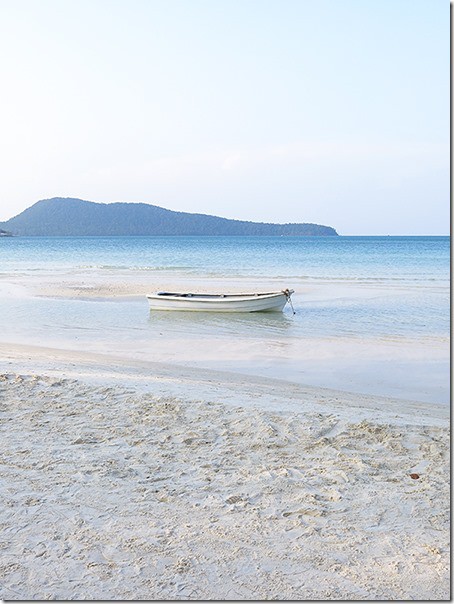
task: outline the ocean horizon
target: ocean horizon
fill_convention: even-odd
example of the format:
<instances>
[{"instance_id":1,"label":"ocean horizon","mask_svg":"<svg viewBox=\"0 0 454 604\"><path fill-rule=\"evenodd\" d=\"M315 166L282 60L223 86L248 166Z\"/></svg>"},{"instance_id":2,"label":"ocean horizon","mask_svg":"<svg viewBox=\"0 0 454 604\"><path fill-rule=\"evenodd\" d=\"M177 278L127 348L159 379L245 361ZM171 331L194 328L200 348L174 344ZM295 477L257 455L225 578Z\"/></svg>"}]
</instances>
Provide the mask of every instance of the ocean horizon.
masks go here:
<instances>
[{"instance_id":1,"label":"ocean horizon","mask_svg":"<svg viewBox=\"0 0 454 604\"><path fill-rule=\"evenodd\" d=\"M231 236L181 237L128 236L124 237L3 237L0 246L0 280L1 338L5 341L96 351L218 370L269 376L310 385L447 404L449 397L449 298L450 240L448 236L380 236L298 237ZM270 291L288 288L296 290L292 298L295 316L287 305L283 313L238 315L150 312L145 295L157 290L212 291Z\"/></svg>"}]
</instances>

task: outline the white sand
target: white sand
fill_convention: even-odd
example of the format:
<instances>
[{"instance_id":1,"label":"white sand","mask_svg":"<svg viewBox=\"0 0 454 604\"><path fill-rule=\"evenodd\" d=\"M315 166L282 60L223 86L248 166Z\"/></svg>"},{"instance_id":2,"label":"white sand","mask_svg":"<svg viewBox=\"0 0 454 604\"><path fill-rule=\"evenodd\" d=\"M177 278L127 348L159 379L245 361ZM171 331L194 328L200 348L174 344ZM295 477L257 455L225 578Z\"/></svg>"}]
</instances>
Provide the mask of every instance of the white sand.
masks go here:
<instances>
[{"instance_id":1,"label":"white sand","mask_svg":"<svg viewBox=\"0 0 454 604\"><path fill-rule=\"evenodd\" d=\"M449 407L308 388L282 381L148 363L98 355L1 344L0 348L1 510L1 598L6 599L153 599L256 600L267 599L426 600L449 599Z\"/></svg>"}]
</instances>

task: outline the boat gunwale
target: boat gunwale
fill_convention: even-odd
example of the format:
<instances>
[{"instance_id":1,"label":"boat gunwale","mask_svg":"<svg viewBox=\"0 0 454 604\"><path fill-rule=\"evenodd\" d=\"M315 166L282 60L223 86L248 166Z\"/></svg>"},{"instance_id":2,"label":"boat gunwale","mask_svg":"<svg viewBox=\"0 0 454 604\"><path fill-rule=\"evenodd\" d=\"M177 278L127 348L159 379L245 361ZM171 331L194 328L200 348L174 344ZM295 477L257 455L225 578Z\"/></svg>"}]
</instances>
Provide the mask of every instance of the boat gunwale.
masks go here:
<instances>
[{"instance_id":1,"label":"boat gunwale","mask_svg":"<svg viewBox=\"0 0 454 604\"><path fill-rule=\"evenodd\" d=\"M262 299L269 299L281 296L286 296L287 298L295 292L292 290L282 290L277 292L259 292L251 294L249 293L223 294L205 294L201 293L197 294L190 293L184 294L168 292L159 292L155 294L147 295L148 300L165 300L192 301L212 303L231 301L250 301Z\"/></svg>"}]
</instances>

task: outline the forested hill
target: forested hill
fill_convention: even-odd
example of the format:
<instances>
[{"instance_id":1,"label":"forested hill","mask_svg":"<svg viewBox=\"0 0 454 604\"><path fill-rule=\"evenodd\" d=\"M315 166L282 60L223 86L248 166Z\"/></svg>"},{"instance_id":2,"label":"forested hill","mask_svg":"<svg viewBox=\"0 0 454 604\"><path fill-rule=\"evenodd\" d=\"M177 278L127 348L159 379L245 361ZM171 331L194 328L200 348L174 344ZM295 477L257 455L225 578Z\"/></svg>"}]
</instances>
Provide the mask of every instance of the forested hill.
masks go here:
<instances>
[{"instance_id":1,"label":"forested hill","mask_svg":"<svg viewBox=\"0 0 454 604\"><path fill-rule=\"evenodd\" d=\"M221 236L225 235L314 236L337 236L336 231L332 227L306 223L273 224L234 220L208 215L172 211L153 205L142 203L97 203L71 198L53 198L39 201L18 215L0 224L1 228L15 235L32 236L77 236L174 235Z\"/></svg>"}]
</instances>

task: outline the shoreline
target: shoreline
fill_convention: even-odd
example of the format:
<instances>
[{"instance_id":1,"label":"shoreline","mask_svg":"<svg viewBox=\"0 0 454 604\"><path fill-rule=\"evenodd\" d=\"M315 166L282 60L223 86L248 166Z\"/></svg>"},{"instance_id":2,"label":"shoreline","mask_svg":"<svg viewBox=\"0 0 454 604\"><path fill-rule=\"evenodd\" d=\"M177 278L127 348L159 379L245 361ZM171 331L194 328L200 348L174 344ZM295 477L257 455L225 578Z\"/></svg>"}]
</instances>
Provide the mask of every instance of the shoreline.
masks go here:
<instances>
[{"instance_id":1,"label":"shoreline","mask_svg":"<svg viewBox=\"0 0 454 604\"><path fill-rule=\"evenodd\" d=\"M413 323L418 320L409 307L414 300L419 313L424 295L424 305L430 312L433 303L437 314L442 296L449 296L449 290L431 281L371 281L296 277L291 283L276 274L264 280L256 275L250 277L191 272L182 269L155 271L138 270L121 264L115 267L63 266L0 275L0 310L12 319L4 324L1 340L37 345L44 343L55 348L104 352L139 359L242 373L247 376L273 377L299 383L358 393L449 404L449 329L442 331L436 321L431 325L426 316L419 316L420 329L413 329ZM145 294L164 288L168 290L212 291L276 290L286 286L296 290L292 300L297 314L291 317L288 308L272 317L272 313L251 313L247 316L209 317L194 313L151 314ZM433 297L430 304L426 297L430 291ZM404 326L399 325L399 316L404 318Z\"/></svg>"},{"instance_id":2,"label":"shoreline","mask_svg":"<svg viewBox=\"0 0 454 604\"><path fill-rule=\"evenodd\" d=\"M0 345L1 432L4 445L1 473L4 507L0 519L3 528L2 599L84 599L353 600L449 599L449 406L392 399L310 387L278 379L249 377L239 374L127 359L108 355L4 343Z\"/></svg>"},{"instance_id":3,"label":"shoreline","mask_svg":"<svg viewBox=\"0 0 454 604\"><path fill-rule=\"evenodd\" d=\"M160 394L171 392L172 396L205 400L216 397L222 387L222 395L235 403L244 403L245 399L268 410L284 409L289 411L306 409L301 404L310 400L312 405L323 405L327 402L339 413L349 415L354 408L359 413L376 413L376 419L394 422L399 419L417 425L424 420L444 423L449 422L450 406L436 402L424 402L407 399L359 393L343 390L305 385L289 380L188 366L177 364L143 360L96 352L82 352L74 350L31 345L0 342L0 361L7 372L30 374L35 373L58 377L83 380L94 385L103 385L107 383L126 384L144 393L148 388L159 389Z\"/></svg>"}]
</instances>

